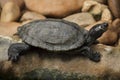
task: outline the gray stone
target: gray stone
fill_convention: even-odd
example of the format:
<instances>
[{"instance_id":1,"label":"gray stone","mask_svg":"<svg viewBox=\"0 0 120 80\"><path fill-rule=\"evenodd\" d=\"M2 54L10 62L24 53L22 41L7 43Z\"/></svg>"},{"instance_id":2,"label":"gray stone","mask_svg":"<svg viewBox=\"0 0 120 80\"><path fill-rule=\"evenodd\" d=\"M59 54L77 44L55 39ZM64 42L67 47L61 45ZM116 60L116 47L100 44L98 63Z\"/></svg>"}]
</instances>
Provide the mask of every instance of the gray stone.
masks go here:
<instances>
[{"instance_id":1,"label":"gray stone","mask_svg":"<svg viewBox=\"0 0 120 80\"><path fill-rule=\"evenodd\" d=\"M19 38L15 37L11 38L13 37L11 37L0 35L0 61L4 61L8 60L8 49L9 47L12 43L21 42ZM13 39L14 39L14 40L13 41Z\"/></svg>"},{"instance_id":2,"label":"gray stone","mask_svg":"<svg viewBox=\"0 0 120 80\"><path fill-rule=\"evenodd\" d=\"M7 52L8 54L7 50L11 43L12 43L12 39L9 37L0 36L0 61L7 60L8 57Z\"/></svg>"}]
</instances>

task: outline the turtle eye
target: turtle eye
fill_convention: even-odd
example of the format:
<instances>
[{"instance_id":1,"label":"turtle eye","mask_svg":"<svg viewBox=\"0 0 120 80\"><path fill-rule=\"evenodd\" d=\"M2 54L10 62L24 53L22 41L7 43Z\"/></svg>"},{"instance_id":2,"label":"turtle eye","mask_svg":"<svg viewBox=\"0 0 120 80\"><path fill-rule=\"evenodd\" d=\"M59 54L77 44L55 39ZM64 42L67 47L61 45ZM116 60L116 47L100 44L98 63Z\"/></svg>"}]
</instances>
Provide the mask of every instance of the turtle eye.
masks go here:
<instances>
[{"instance_id":1,"label":"turtle eye","mask_svg":"<svg viewBox=\"0 0 120 80\"><path fill-rule=\"evenodd\" d=\"M105 26L99 26L98 28L102 30L106 30Z\"/></svg>"},{"instance_id":2,"label":"turtle eye","mask_svg":"<svg viewBox=\"0 0 120 80\"><path fill-rule=\"evenodd\" d=\"M104 29L104 27L100 26L99 25L99 29Z\"/></svg>"}]
</instances>

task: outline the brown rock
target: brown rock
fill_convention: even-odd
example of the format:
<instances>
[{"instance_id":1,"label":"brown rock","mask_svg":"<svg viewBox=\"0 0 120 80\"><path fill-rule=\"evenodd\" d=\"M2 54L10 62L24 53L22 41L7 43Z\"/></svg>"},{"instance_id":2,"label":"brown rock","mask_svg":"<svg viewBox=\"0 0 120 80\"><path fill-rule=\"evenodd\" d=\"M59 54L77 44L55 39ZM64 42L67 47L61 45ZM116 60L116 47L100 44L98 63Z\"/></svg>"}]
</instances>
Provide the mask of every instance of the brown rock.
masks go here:
<instances>
[{"instance_id":1,"label":"brown rock","mask_svg":"<svg viewBox=\"0 0 120 80\"><path fill-rule=\"evenodd\" d=\"M32 20L45 19L46 17L38 13L34 12L26 11L22 16L20 20L21 21Z\"/></svg>"},{"instance_id":2,"label":"brown rock","mask_svg":"<svg viewBox=\"0 0 120 80\"><path fill-rule=\"evenodd\" d=\"M14 22L0 22L0 35L8 36L12 36L15 32L16 33L18 25L19 27L20 25L21 24Z\"/></svg>"},{"instance_id":3,"label":"brown rock","mask_svg":"<svg viewBox=\"0 0 120 80\"><path fill-rule=\"evenodd\" d=\"M112 17L113 19L111 12L108 8L105 8L102 13L101 18L102 21L106 21L110 23L112 22Z\"/></svg>"},{"instance_id":4,"label":"brown rock","mask_svg":"<svg viewBox=\"0 0 120 80\"><path fill-rule=\"evenodd\" d=\"M82 12L88 12L92 14L95 18L97 21L101 20L109 22L113 21L112 20L112 16L111 11L107 8L109 7L105 5L100 3L95 0L86 0L84 3L82 8ZM101 15L101 16L100 17L100 15Z\"/></svg>"},{"instance_id":5,"label":"brown rock","mask_svg":"<svg viewBox=\"0 0 120 80\"><path fill-rule=\"evenodd\" d=\"M106 0L93 0L98 2L104 4L108 1Z\"/></svg>"},{"instance_id":6,"label":"brown rock","mask_svg":"<svg viewBox=\"0 0 120 80\"><path fill-rule=\"evenodd\" d=\"M27 8L33 11L38 12L42 14L47 16L58 17L64 17L74 12L79 11L80 11L81 8L83 3L85 0L25 0L25 4Z\"/></svg>"},{"instance_id":7,"label":"brown rock","mask_svg":"<svg viewBox=\"0 0 120 80\"><path fill-rule=\"evenodd\" d=\"M93 7L99 4L98 2L91 0L87 0L83 3L82 12L86 12L90 10L91 8L92 7Z\"/></svg>"},{"instance_id":8,"label":"brown rock","mask_svg":"<svg viewBox=\"0 0 120 80\"><path fill-rule=\"evenodd\" d=\"M112 24L111 30L116 32L116 33L120 34L120 19L118 18L114 20Z\"/></svg>"},{"instance_id":9,"label":"brown rock","mask_svg":"<svg viewBox=\"0 0 120 80\"><path fill-rule=\"evenodd\" d=\"M4 22L9 22L16 21L20 15L20 10L18 6L19 5L15 5L17 4L13 2L7 2L4 6L2 10L1 17L1 21Z\"/></svg>"},{"instance_id":10,"label":"brown rock","mask_svg":"<svg viewBox=\"0 0 120 80\"><path fill-rule=\"evenodd\" d=\"M103 44L111 45L115 45L117 42L118 38L118 34L116 32L109 30L108 30L104 33L103 34L99 39L98 37L98 41Z\"/></svg>"},{"instance_id":11,"label":"brown rock","mask_svg":"<svg viewBox=\"0 0 120 80\"><path fill-rule=\"evenodd\" d=\"M33 21L34 20L27 20L25 21L24 21L20 24L22 25L26 24Z\"/></svg>"},{"instance_id":12,"label":"brown rock","mask_svg":"<svg viewBox=\"0 0 120 80\"><path fill-rule=\"evenodd\" d=\"M83 5L82 10L84 12L88 12L86 11L96 14L100 14L104 8L107 8L107 6L98 2L96 1L98 0L86 0Z\"/></svg>"},{"instance_id":13,"label":"brown rock","mask_svg":"<svg viewBox=\"0 0 120 80\"><path fill-rule=\"evenodd\" d=\"M115 19L111 25L109 27L108 31L107 31L98 39L100 42L100 43L112 45L117 45L119 37L120 31L120 19Z\"/></svg>"},{"instance_id":14,"label":"brown rock","mask_svg":"<svg viewBox=\"0 0 120 80\"><path fill-rule=\"evenodd\" d=\"M3 8L3 7L6 3L11 1L18 5L21 9L22 8L24 4L24 0L0 0L0 4L2 8Z\"/></svg>"},{"instance_id":15,"label":"brown rock","mask_svg":"<svg viewBox=\"0 0 120 80\"><path fill-rule=\"evenodd\" d=\"M114 16L114 17L119 18L120 18L120 0L108 0L108 4L111 11Z\"/></svg>"},{"instance_id":16,"label":"brown rock","mask_svg":"<svg viewBox=\"0 0 120 80\"><path fill-rule=\"evenodd\" d=\"M86 13L82 12L84 13L79 13L68 16L65 18L64 19L68 21L76 23L81 26L83 27L87 26L96 22L92 15L90 13L84 12Z\"/></svg>"},{"instance_id":17,"label":"brown rock","mask_svg":"<svg viewBox=\"0 0 120 80\"><path fill-rule=\"evenodd\" d=\"M91 10L88 11L92 14L95 15L100 15L102 13L102 9L103 5L99 4L95 5Z\"/></svg>"}]
</instances>

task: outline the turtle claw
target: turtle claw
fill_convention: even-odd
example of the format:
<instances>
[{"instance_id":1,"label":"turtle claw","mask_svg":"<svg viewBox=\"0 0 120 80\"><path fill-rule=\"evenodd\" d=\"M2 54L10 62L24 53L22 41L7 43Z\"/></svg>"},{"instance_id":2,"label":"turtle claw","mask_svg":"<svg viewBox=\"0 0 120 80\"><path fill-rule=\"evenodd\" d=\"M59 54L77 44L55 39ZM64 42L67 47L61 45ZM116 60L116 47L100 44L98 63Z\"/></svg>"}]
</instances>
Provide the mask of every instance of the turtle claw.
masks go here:
<instances>
[{"instance_id":1,"label":"turtle claw","mask_svg":"<svg viewBox=\"0 0 120 80\"><path fill-rule=\"evenodd\" d=\"M98 52L96 52L92 54L90 58L90 60L93 60L95 62L99 62L101 58L101 54Z\"/></svg>"},{"instance_id":2,"label":"turtle claw","mask_svg":"<svg viewBox=\"0 0 120 80\"><path fill-rule=\"evenodd\" d=\"M19 54L17 53L12 54L14 53L10 54L8 54L8 60L14 62L18 61L19 57Z\"/></svg>"},{"instance_id":3,"label":"turtle claw","mask_svg":"<svg viewBox=\"0 0 120 80\"><path fill-rule=\"evenodd\" d=\"M13 45L12 43L8 49L8 60L10 60L14 62L17 62L18 61L20 56L22 53L22 52L26 51L30 49L30 46L26 44L22 43L14 43Z\"/></svg>"}]
</instances>

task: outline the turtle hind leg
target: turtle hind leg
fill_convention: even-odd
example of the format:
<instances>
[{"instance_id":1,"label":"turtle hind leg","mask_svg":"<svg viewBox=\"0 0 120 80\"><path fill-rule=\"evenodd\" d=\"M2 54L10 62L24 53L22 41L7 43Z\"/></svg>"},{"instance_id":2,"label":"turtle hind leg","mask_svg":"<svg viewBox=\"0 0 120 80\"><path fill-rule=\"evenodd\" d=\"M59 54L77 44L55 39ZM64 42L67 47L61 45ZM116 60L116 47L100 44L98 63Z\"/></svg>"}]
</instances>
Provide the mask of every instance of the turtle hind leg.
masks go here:
<instances>
[{"instance_id":1,"label":"turtle hind leg","mask_svg":"<svg viewBox=\"0 0 120 80\"><path fill-rule=\"evenodd\" d=\"M8 60L10 60L14 62L16 62L19 58L20 55L25 51L29 50L30 48L30 46L24 43L13 43L15 44L11 44L8 50Z\"/></svg>"},{"instance_id":2,"label":"turtle hind leg","mask_svg":"<svg viewBox=\"0 0 120 80\"><path fill-rule=\"evenodd\" d=\"M81 48L80 51L81 54L87 57L91 60L95 62L99 62L101 58L101 54L98 52L94 52L90 47L84 46L86 47Z\"/></svg>"}]
</instances>

